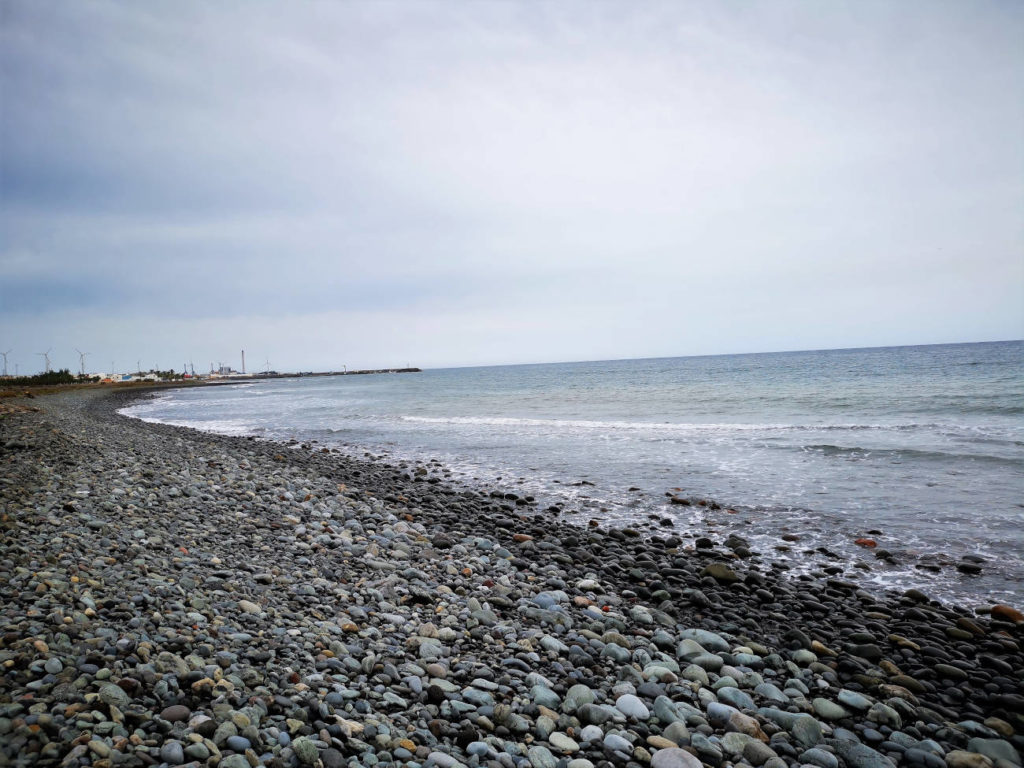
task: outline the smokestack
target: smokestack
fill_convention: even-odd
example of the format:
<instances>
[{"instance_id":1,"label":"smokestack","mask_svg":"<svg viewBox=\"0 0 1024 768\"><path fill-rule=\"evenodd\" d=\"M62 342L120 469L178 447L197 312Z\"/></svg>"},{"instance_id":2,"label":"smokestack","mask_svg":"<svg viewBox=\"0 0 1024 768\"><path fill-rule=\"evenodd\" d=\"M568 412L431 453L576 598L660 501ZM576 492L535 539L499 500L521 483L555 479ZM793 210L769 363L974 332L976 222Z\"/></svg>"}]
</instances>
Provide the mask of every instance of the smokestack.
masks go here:
<instances>
[{"instance_id":1,"label":"smokestack","mask_svg":"<svg viewBox=\"0 0 1024 768\"><path fill-rule=\"evenodd\" d=\"M245 371L245 354L244 350L245 349L241 350L242 366L241 371L244 375Z\"/></svg>"}]
</instances>

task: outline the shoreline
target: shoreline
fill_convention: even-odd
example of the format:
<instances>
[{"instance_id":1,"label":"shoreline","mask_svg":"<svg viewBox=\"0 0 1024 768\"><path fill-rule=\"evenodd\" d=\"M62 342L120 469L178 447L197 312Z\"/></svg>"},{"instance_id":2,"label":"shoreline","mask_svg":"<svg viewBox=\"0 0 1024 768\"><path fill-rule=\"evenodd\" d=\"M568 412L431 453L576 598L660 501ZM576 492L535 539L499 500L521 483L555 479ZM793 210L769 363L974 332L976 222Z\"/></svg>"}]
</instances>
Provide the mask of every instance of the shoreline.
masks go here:
<instances>
[{"instance_id":1,"label":"shoreline","mask_svg":"<svg viewBox=\"0 0 1024 768\"><path fill-rule=\"evenodd\" d=\"M852 580L864 589L894 596L912 587L944 603L967 611L1002 602L1016 604L1022 582L1019 569L1011 572L988 545L997 539L978 542L947 537L940 542L917 539L915 530L901 530L893 521L848 519L834 509L813 509L806 506L761 506L756 497L739 499L682 491L667 484L657 488L629 476L594 480L590 474L564 475L536 482L522 464L516 468L466 468L450 463L451 456L419 452L412 456L395 444L362 445L346 441L337 442L329 435L279 429L271 436L247 429L207 428L188 417L163 421L140 414L135 418L235 437L249 437L303 447L311 452L326 447L352 460L388 465L403 474L427 471L427 481L442 483L458 492L473 491L492 498L522 498L526 511L551 513L564 524L635 529L645 536L679 536L682 548L694 547L696 539L729 540L739 538L748 542L747 549L793 577L806 574Z\"/></svg>"},{"instance_id":2,"label":"shoreline","mask_svg":"<svg viewBox=\"0 0 1024 768\"><path fill-rule=\"evenodd\" d=\"M14 764L197 764L233 768L256 765L348 764L457 765L646 764L655 766L738 763L772 768L809 763L825 768L885 768L893 764L983 768L1021 758L1024 728L1024 626L1014 608L970 615L912 592L878 594L828 575L791 578L768 557L737 555L745 542L698 541L690 551L677 536L644 536L634 529L594 529L551 517L496 489L460 490L435 475L330 451L149 423L115 413L147 392L139 386L130 390L59 393L32 402L41 412L11 414L0 420L4 485L3 577L18 596L3 606L1 656L8 670L0 691L0 734ZM163 716L171 706L189 710L180 720Z\"/></svg>"}]
</instances>

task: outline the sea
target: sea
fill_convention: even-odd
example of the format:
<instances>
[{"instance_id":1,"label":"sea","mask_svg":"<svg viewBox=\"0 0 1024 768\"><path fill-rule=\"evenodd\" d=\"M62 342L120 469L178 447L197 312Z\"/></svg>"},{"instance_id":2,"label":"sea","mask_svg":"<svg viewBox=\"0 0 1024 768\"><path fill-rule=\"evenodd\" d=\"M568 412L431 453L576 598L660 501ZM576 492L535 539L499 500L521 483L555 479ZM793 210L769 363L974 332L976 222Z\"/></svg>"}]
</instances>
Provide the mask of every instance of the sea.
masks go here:
<instances>
[{"instance_id":1,"label":"sea","mask_svg":"<svg viewBox=\"0 0 1024 768\"><path fill-rule=\"evenodd\" d=\"M223 386L169 390L123 411L142 419L227 434L306 442L394 462L435 461L451 484L500 489L535 498L541 511L558 504L565 518L611 526L631 526L669 518L676 532L723 537L736 532L767 558L784 563L795 573L836 566L871 588L918 589L966 607L1005 601L1020 606L1024 592L1024 341L438 369L414 373L270 379ZM705 506L671 504L669 497L715 501ZM980 574L964 573L956 566L965 562L980 565Z\"/></svg>"}]
</instances>

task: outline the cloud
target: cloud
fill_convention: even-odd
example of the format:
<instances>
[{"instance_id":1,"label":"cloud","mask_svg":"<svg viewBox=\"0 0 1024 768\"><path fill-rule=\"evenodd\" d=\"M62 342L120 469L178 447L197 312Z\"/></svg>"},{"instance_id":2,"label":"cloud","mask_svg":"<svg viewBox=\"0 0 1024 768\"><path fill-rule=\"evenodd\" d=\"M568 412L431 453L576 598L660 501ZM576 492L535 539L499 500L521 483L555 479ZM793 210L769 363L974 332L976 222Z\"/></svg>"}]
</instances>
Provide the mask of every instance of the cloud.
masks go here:
<instances>
[{"instance_id":1,"label":"cloud","mask_svg":"<svg viewBox=\"0 0 1024 768\"><path fill-rule=\"evenodd\" d=\"M90 347L129 351L160 337L173 358L191 349L208 358L237 335L273 339L296 368L328 363L316 350L281 337L314 323L363 350L367 364L391 364L392 353L437 364L924 342L1024 336L1024 175L1022 82L1024 11L1013 4L863 3L672 4L527 3L167 4L9 2L0 29L0 319L19 347L66 335L43 307L65 306ZM729 316L679 324L678 317L726 310ZM378 329L402 324L405 332L383 337ZM161 323L187 336L179 340L156 329Z\"/></svg>"}]
</instances>

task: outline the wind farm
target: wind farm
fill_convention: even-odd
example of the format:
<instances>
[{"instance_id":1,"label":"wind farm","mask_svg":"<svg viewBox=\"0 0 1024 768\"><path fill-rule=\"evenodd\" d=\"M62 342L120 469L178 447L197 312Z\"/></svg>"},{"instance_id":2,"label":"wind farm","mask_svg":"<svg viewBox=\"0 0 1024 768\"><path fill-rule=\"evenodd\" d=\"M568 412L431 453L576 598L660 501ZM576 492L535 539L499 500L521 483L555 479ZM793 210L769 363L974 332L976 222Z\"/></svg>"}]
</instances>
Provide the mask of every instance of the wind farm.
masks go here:
<instances>
[{"instance_id":1,"label":"wind farm","mask_svg":"<svg viewBox=\"0 0 1024 768\"><path fill-rule=\"evenodd\" d=\"M28 359L40 358L42 364L40 372L24 375L19 374L19 363L14 363L15 372L12 376L9 371L9 362L17 359L14 347L0 353L3 360L3 373L0 379L5 386L98 385L172 383L185 384L208 383L229 383L237 381L276 378L292 378L316 376L338 376L421 372L420 368L410 366L359 370L350 370L346 364L341 364L339 370L309 371L277 371L272 368L269 357L265 357L265 362L261 370L246 369L245 350L241 350L238 369L225 362L210 363L208 371L197 372L191 360L179 369L154 365L144 369L141 357L137 358L134 371L120 371L111 359L108 370L88 370L86 358L98 356L77 347L72 348L78 359L75 374L71 366L55 367L55 358L59 360L62 353L49 346L46 351L32 352Z\"/></svg>"}]
</instances>

